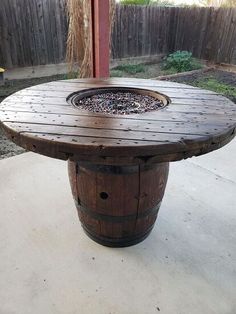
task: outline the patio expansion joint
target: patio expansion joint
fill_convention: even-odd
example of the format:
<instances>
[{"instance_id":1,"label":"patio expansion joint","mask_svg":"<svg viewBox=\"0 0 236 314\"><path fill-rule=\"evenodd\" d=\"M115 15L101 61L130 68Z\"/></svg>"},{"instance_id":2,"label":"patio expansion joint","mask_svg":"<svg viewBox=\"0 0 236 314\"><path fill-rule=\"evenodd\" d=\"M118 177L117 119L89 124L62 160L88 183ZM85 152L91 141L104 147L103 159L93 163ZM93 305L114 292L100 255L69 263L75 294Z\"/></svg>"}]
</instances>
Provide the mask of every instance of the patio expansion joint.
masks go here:
<instances>
[{"instance_id":1,"label":"patio expansion joint","mask_svg":"<svg viewBox=\"0 0 236 314\"><path fill-rule=\"evenodd\" d=\"M228 181L226 182L231 183L235 185L236 185L236 182L233 180L232 180L220 175L213 171L207 168L200 165L196 164L193 162L190 161L192 160L188 160L187 162L194 166L196 168L200 168L205 171L211 174L212 174L218 178L224 181Z\"/></svg>"}]
</instances>

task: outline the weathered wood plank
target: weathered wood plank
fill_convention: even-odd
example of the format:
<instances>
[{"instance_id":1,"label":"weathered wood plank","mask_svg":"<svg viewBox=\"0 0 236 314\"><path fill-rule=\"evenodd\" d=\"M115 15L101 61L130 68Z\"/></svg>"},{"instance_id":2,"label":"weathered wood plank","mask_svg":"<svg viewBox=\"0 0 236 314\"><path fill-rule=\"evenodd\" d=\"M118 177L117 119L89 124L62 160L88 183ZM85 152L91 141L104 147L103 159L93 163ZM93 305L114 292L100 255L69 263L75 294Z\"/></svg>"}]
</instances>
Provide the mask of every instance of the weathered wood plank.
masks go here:
<instances>
[{"instance_id":1,"label":"weathered wood plank","mask_svg":"<svg viewBox=\"0 0 236 314\"><path fill-rule=\"evenodd\" d=\"M82 112L78 112L77 109L74 109L67 106L57 106L53 105L47 106L39 104L30 105L30 108L24 105L22 106L15 104L11 104L11 107L7 106L0 106L1 113L0 115L0 119L5 120L5 117L8 112L15 114L19 112L24 113L51 114L64 115L65 120L67 115L68 115L79 121L84 118L87 119L95 118L98 119L118 121L122 124L124 120L132 124L132 122L149 124L150 122L159 123L163 123L168 122L171 127L173 123L188 123L195 124L199 123L202 125L208 124L209 125L230 125L230 121L234 121L235 115L210 114L206 117L203 115L196 116L196 113L186 112L188 113L180 112L159 112L159 114L154 116L153 113L147 113L140 115L129 115L124 118L120 116L106 115L101 114L97 113L93 113L86 111Z\"/></svg>"},{"instance_id":2,"label":"weathered wood plank","mask_svg":"<svg viewBox=\"0 0 236 314\"><path fill-rule=\"evenodd\" d=\"M223 101L226 99L222 96L217 94L204 92L201 93L193 91L195 92L180 91L168 90L160 88L156 89L150 86L149 90L160 92L160 93L172 98L173 100L178 99L185 101L186 98L186 100L190 100L194 97L195 100L202 100L211 101L209 100L218 101ZM15 96L24 97L50 97L63 98L68 97L68 95L81 90L81 91L86 88L81 86L80 88L76 88L72 90L71 90L69 94L68 91L57 91L56 93L52 90L47 91L47 90L40 91L27 89L29 90L23 90L16 93ZM117 87L122 87L122 86L126 87L126 84L121 84L118 86L117 84ZM99 88L105 87L105 85L101 86L96 86ZM215 95L219 96L216 99ZM95 89L95 84L94 87Z\"/></svg>"},{"instance_id":3,"label":"weathered wood plank","mask_svg":"<svg viewBox=\"0 0 236 314\"><path fill-rule=\"evenodd\" d=\"M53 134L59 135L71 135L77 137L83 137L88 138L92 137L96 138L109 138L114 140L114 145L118 145L115 141L120 139L125 140L130 140L130 145L137 144L132 141L141 141L146 142L147 146L149 142L177 143L185 140L187 141L191 140L194 141L198 136L198 138L202 136L203 138L208 139L212 136L208 135L213 131L207 128L206 130L199 130L199 135L196 131L196 134L187 133L186 134L187 129L183 130L185 133L175 133L172 131L160 133L158 132L148 132L128 130L117 129L113 128L107 129L105 127L101 128L89 127L72 126L64 125L44 124L43 118L39 123L33 123L35 119L30 119L32 120L24 123L18 122L13 123L10 121L4 123L18 132ZM217 134L216 130L214 134ZM207 130L210 132L205 132ZM228 131L226 128L226 132Z\"/></svg>"},{"instance_id":4,"label":"weathered wood plank","mask_svg":"<svg viewBox=\"0 0 236 314\"><path fill-rule=\"evenodd\" d=\"M154 121L125 119L120 118L115 120L111 118L109 119L105 119L101 117L95 117L91 118L90 116L69 116L61 114L49 113L44 113L14 112L6 111L4 115L2 115L2 122L23 123L27 129L29 124L38 124L47 126L60 126L63 134L63 127L78 128L91 128L95 129L118 130L127 132L134 131L142 132L148 136L155 136L149 133L190 134L203 135L213 133L218 130L224 128L227 130L231 125L225 121L216 121L215 123L211 121L203 122L199 123L199 121L186 122L166 121Z\"/></svg>"},{"instance_id":5,"label":"weathered wood plank","mask_svg":"<svg viewBox=\"0 0 236 314\"><path fill-rule=\"evenodd\" d=\"M83 84L80 84L76 86L75 84L70 85L61 83L57 84L50 84L50 83L46 85L45 86L41 85L30 87L30 90L31 91L55 91L55 87L56 89L57 87L59 91L68 92L73 92L78 91L78 88L81 89L83 88ZM157 88L160 93L165 93L171 92L179 94L187 94L192 93L190 94L209 95L216 95L217 93L208 90L204 90L196 88L186 88L182 87L181 89L177 87L174 86L172 87L161 86ZM98 86L97 84L93 84L92 86L91 84L91 88L97 88ZM25 89L24 91L25 91L29 90L29 89ZM117 84L113 85L117 87ZM60 90L59 87L60 87L62 88Z\"/></svg>"}]
</instances>

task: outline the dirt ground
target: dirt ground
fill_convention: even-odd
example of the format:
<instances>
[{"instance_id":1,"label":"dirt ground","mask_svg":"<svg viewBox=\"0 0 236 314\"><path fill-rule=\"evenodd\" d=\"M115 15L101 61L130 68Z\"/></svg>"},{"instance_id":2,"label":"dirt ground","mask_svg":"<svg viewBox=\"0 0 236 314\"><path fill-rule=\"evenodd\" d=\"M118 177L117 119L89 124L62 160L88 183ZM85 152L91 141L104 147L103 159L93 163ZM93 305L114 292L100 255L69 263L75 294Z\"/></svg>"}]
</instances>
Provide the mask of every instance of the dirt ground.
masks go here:
<instances>
[{"instance_id":1,"label":"dirt ground","mask_svg":"<svg viewBox=\"0 0 236 314\"><path fill-rule=\"evenodd\" d=\"M227 84L230 88L235 88L236 84L236 74L231 72L222 71L216 70L212 70L205 73L199 73L185 76L185 75L170 80L177 82L183 83L195 86L199 86L200 82L208 82L208 80L213 80L223 84ZM46 77L34 79L30 79L18 80L7 81L5 85L0 87L0 102L5 98L15 92L21 89L31 86L51 81L69 78L65 75L56 75L54 76ZM158 77L156 76L161 75L160 64L154 64L150 65L145 65L144 71L137 73L131 74L124 71L111 71L111 76L126 77L149 78ZM17 146L5 137L2 130L0 128L0 159L6 158L12 156L25 152L25 150ZM230 99L236 103L236 94L233 93L228 96ZM213 85L213 90L215 88Z\"/></svg>"},{"instance_id":2,"label":"dirt ground","mask_svg":"<svg viewBox=\"0 0 236 314\"><path fill-rule=\"evenodd\" d=\"M222 83L230 85L234 87L235 87L236 83L236 74L232 72L223 71L219 70L210 70L210 71L203 73L199 73L191 75L182 76L173 80L180 83L193 84L197 81L201 80L202 79L206 79L212 77L213 77L218 81Z\"/></svg>"}]
</instances>

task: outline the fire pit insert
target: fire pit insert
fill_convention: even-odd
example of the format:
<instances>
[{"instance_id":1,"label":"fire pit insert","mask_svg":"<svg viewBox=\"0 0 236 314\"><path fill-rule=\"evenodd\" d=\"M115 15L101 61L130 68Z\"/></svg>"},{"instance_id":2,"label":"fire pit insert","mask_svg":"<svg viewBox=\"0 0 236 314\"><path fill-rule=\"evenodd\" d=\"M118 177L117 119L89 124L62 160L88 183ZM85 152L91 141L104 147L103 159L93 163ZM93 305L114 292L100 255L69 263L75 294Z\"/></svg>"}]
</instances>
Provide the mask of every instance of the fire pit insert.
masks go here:
<instances>
[{"instance_id":1,"label":"fire pit insert","mask_svg":"<svg viewBox=\"0 0 236 314\"><path fill-rule=\"evenodd\" d=\"M126 88L112 87L110 88L97 88L76 93L69 97L69 102L79 109L84 109L92 112L110 114L119 114L123 115L132 114L141 114L146 112L158 110L163 108L170 102L165 96L153 91L135 88Z\"/></svg>"}]
</instances>

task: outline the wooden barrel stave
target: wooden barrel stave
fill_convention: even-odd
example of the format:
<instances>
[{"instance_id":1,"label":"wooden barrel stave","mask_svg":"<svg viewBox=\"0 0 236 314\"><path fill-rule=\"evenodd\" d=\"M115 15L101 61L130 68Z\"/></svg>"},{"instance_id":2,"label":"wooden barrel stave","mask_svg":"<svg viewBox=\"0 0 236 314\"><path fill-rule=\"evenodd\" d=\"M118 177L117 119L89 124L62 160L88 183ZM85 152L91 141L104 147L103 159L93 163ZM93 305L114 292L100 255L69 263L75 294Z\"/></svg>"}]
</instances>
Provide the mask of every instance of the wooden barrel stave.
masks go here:
<instances>
[{"instance_id":1,"label":"wooden barrel stave","mask_svg":"<svg viewBox=\"0 0 236 314\"><path fill-rule=\"evenodd\" d=\"M93 239L101 244L115 247L132 245L141 241L149 234L154 225L165 189L168 177L169 163L162 163L150 165L120 166L100 165L69 161L69 174L72 191L81 223L86 233Z\"/></svg>"}]
</instances>

